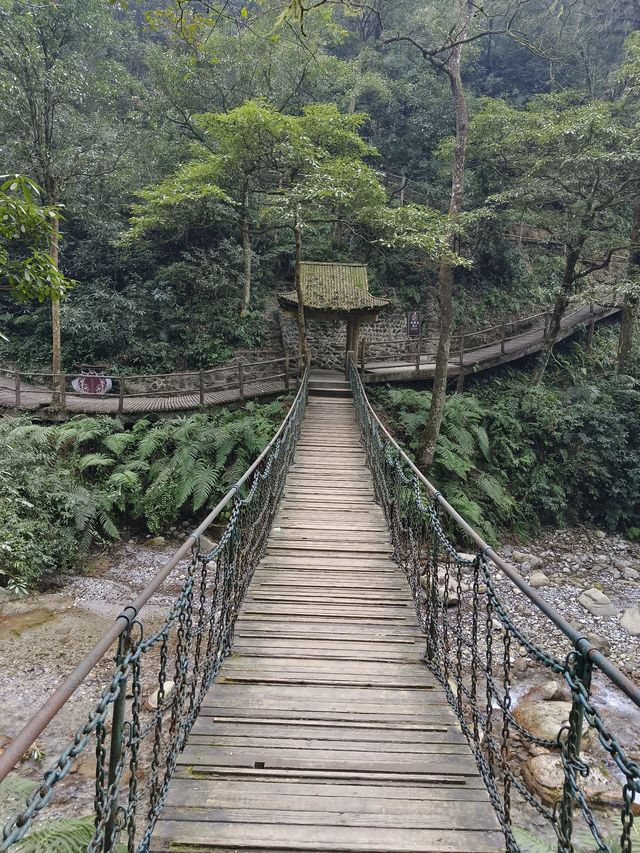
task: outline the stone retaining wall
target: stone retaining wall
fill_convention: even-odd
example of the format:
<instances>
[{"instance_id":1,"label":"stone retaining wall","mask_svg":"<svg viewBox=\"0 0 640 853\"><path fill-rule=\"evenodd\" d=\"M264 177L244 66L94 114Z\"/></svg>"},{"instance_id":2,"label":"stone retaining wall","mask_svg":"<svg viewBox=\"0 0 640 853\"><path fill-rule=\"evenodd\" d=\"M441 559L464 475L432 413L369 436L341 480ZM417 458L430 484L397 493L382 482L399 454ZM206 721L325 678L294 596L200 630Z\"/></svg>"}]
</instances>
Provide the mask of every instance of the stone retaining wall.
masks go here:
<instances>
[{"instance_id":1,"label":"stone retaining wall","mask_svg":"<svg viewBox=\"0 0 640 853\"><path fill-rule=\"evenodd\" d=\"M406 344L407 334L406 312L399 308L383 310L376 321L362 323L359 339L367 341L376 358L392 357L404 353L405 347L399 344ZM309 319L306 323L308 345L312 353L314 367L340 370L344 368L346 345L346 323L339 321L332 322ZM298 338L297 318L280 315L280 323L284 348L290 352L297 350ZM433 317L432 312L423 312L423 333L426 337L432 335Z\"/></svg>"}]
</instances>

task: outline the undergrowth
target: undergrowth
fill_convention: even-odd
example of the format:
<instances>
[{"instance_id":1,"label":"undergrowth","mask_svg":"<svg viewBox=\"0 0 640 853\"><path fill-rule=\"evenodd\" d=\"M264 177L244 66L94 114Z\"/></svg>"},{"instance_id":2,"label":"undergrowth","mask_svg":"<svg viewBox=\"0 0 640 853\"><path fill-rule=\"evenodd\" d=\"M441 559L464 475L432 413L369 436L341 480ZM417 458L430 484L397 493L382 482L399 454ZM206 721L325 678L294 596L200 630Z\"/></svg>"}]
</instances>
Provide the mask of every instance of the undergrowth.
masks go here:
<instances>
[{"instance_id":1,"label":"undergrowth","mask_svg":"<svg viewBox=\"0 0 640 853\"><path fill-rule=\"evenodd\" d=\"M79 564L93 541L117 539L122 529L133 525L157 535L180 519L196 518L221 498L267 444L285 414L286 405L283 400L264 404L252 402L239 410L222 410L162 420L140 419L129 429L117 417L79 417L53 425L26 418L5 418L0 421L0 584L21 593L32 586L50 584Z\"/></svg>"},{"instance_id":2,"label":"undergrowth","mask_svg":"<svg viewBox=\"0 0 640 853\"><path fill-rule=\"evenodd\" d=\"M640 379L614 374L615 348L611 346L613 331L604 329L595 339L592 352L587 355L577 342L556 356L553 366L539 387L532 388L525 373L512 370L474 380L473 392L448 396L441 433L429 478L459 512L492 541L503 530L528 536L542 525L563 526L574 522L589 523L636 538L640 527ZM371 391L372 402L384 413L393 432L408 451L415 454L431 400L429 391L388 388Z\"/></svg>"}]
</instances>

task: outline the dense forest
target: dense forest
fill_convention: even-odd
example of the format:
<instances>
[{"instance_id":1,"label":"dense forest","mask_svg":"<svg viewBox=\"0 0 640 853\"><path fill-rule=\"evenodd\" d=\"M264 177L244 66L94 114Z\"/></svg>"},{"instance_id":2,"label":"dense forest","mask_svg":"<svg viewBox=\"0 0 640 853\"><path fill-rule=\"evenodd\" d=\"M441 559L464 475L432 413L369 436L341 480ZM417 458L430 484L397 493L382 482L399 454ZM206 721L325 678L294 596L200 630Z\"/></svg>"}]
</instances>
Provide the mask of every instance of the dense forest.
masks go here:
<instances>
[{"instance_id":1,"label":"dense forest","mask_svg":"<svg viewBox=\"0 0 640 853\"><path fill-rule=\"evenodd\" d=\"M592 523L640 536L640 385L635 320L638 304L640 145L640 14L633 0L543 0L318 2L145 0L0 0L0 161L5 174L0 195L0 366L5 370L73 372L86 363L121 375L207 368L230 361L237 349L255 350L272 340L277 294L294 286L296 235L305 260L367 263L372 294L384 295L398 308L428 312L438 353L432 389L399 387L375 392L376 403L398 435L457 507L495 541L505 529L525 536L541 524ZM159 533L213 501L276 429L283 403L253 404L251 410L217 411L167 421L88 418L52 423L50 418L3 418L0 481L4 545L0 571L19 588L72 566L91 538L114 537L128 524ZM549 309L550 321L540 357L468 381L461 395L446 378L452 334ZM613 288L622 317L556 347L562 317L574 301L613 303ZM539 239L524 245L523 230ZM35 547L45 557L34 565Z\"/></svg>"}]
</instances>

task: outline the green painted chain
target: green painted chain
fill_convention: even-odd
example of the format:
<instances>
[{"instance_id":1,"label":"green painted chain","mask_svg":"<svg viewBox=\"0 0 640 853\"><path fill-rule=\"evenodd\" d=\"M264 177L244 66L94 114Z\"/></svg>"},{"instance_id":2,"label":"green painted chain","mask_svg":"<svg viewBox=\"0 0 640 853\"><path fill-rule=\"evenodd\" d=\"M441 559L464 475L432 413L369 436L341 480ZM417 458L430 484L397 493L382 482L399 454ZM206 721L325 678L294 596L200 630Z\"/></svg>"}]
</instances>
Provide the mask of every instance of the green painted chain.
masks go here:
<instances>
[{"instance_id":1,"label":"green painted chain","mask_svg":"<svg viewBox=\"0 0 640 853\"><path fill-rule=\"evenodd\" d=\"M78 758L94 740L96 760L95 781L95 828L87 853L110 853L123 843L128 853L143 853L147 850L181 752L207 692L231 646L235 621L251 577L264 552L298 438L306 404L308 373L281 432L249 482L246 493L236 484L229 520L217 544L204 553L197 541L180 590L160 628L146 638L138 621L128 625L109 682L86 721L28 799L23 810L8 821L1 832L0 853L4 853L27 834L35 817L47 807L61 782L68 776ZM155 688L155 707L143 712L142 692Z\"/></svg>"},{"instance_id":2,"label":"green painted chain","mask_svg":"<svg viewBox=\"0 0 640 853\"><path fill-rule=\"evenodd\" d=\"M632 852L632 831L636 798L640 791L640 767L630 760L594 705L590 691L591 663L567 638L568 655L561 661L535 644L513 620L499 594L484 550L471 559L461 555L453 540L464 535L452 518L445 516L450 535L443 525L439 493L427 500L421 480L382 431L372 413L355 365L350 363L350 381L363 444L373 478L376 495L389 526L396 560L405 572L412 590L419 622L426 636L426 662L441 684L467 738L504 834L506 851L513 852L520 850L511 825L514 791L544 818L556 834L559 853L573 853L574 815L579 813L599 852L611 849L580 781L589 775L589 765L580 756L582 729L585 724L597 733L599 742L622 775L620 848L623 853ZM565 679L573 702L568 724L554 741L533 735L513 714L511 665L514 646L545 671ZM511 745L513 741L558 750L565 779L561 801L552 810L526 786L517 773ZM463 605L462 572L472 572L471 605ZM496 631L500 637L500 653L497 648Z\"/></svg>"}]
</instances>

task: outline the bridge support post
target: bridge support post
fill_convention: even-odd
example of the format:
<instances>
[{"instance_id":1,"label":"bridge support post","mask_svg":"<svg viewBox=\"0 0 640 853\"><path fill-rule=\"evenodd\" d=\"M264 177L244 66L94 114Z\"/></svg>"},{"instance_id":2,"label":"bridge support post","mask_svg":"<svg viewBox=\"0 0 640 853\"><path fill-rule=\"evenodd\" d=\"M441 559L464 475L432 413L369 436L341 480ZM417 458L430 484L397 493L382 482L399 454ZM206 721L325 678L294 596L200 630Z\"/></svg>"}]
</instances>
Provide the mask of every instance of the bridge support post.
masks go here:
<instances>
[{"instance_id":1,"label":"bridge support post","mask_svg":"<svg viewBox=\"0 0 640 853\"><path fill-rule=\"evenodd\" d=\"M506 336L506 323L502 325L501 332L501 354L505 354Z\"/></svg>"},{"instance_id":2,"label":"bridge support post","mask_svg":"<svg viewBox=\"0 0 640 853\"><path fill-rule=\"evenodd\" d=\"M360 363L361 379L364 385L365 379L366 345L366 338L363 338L361 342L360 349Z\"/></svg>"},{"instance_id":3,"label":"bridge support post","mask_svg":"<svg viewBox=\"0 0 640 853\"><path fill-rule=\"evenodd\" d=\"M238 376L239 398L242 401L244 401L244 366L241 361L238 365Z\"/></svg>"},{"instance_id":4,"label":"bridge support post","mask_svg":"<svg viewBox=\"0 0 640 853\"><path fill-rule=\"evenodd\" d=\"M587 330L587 334L585 344L585 349L587 353L591 352L593 341L594 334L595 330L595 311L594 304L595 303L591 302L589 308L589 325Z\"/></svg>"},{"instance_id":5,"label":"bridge support post","mask_svg":"<svg viewBox=\"0 0 640 853\"><path fill-rule=\"evenodd\" d=\"M286 351L284 358L284 388L288 391L290 387L289 364L289 355Z\"/></svg>"},{"instance_id":6,"label":"bridge support post","mask_svg":"<svg viewBox=\"0 0 640 853\"><path fill-rule=\"evenodd\" d=\"M67 374L63 373L58 374L59 392L59 403L62 410L66 410L66 375Z\"/></svg>"},{"instance_id":7,"label":"bridge support post","mask_svg":"<svg viewBox=\"0 0 640 853\"><path fill-rule=\"evenodd\" d=\"M459 371L456 384L456 393L462 393L464 388L464 340L465 336L462 334L460 337L459 367Z\"/></svg>"},{"instance_id":8,"label":"bridge support post","mask_svg":"<svg viewBox=\"0 0 640 853\"><path fill-rule=\"evenodd\" d=\"M108 792L113 791L112 801L107 801L108 817L105 827L104 844L104 853L111 853L115 847L115 835L118 812L118 781L123 769L119 766L121 762L123 749L123 739L126 699L126 677L121 681L118 695L113 704L108 774ZM120 636L116 660L119 665L125 654L128 642L128 630Z\"/></svg>"},{"instance_id":9,"label":"bridge support post","mask_svg":"<svg viewBox=\"0 0 640 853\"><path fill-rule=\"evenodd\" d=\"M420 328L418 337L417 341L416 358L415 366L416 374L417 375L419 374L421 361L422 335L422 324L420 324Z\"/></svg>"},{"instance_id":10,"label":"bridge support post","mask_svg":"<svg viewBox=\"0 0 640 853\"><path fill-rule=\"evenodd\" d=\"M204 393L204 370L200 367L199 374L199 401L201 406L204 405L205 400Z\"/></svg>"},{"instance_id":11,"label":"bridge support post","mask_svg":"<svg viewBox=\"0 0 640 853\"><path fill-rule=\"evenodd\" d=\"M19 372L16 371L14 375L15 391L15 407L20 409L21 401L21 378Z\"/></svg>"},{"instance_id":12,"label":"bridge support post","mask_svg":"<svg viewBox=\"0 0 640 853\"><path fill-rule=\"evenodd\" d=\"M119 393L118 402L118 413L121 414L123 413L124 399L124 377L120 376L118 378Z\"/></svg>"}]
</instances>

